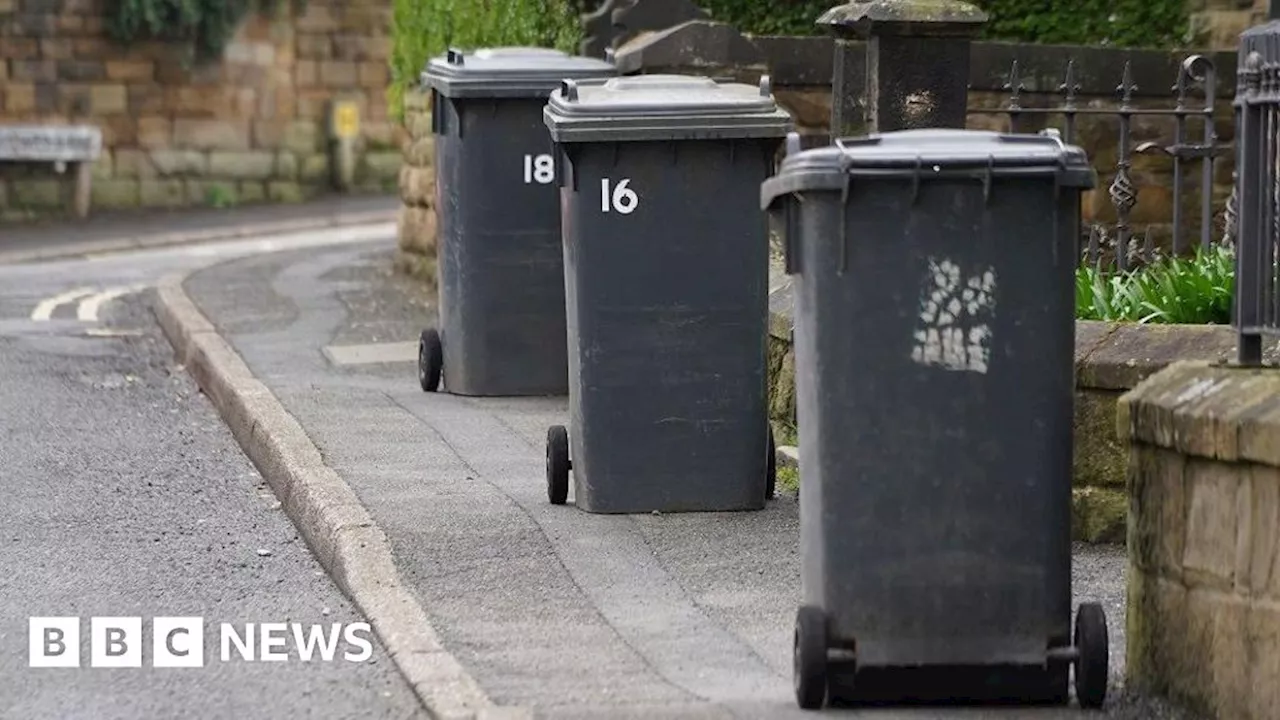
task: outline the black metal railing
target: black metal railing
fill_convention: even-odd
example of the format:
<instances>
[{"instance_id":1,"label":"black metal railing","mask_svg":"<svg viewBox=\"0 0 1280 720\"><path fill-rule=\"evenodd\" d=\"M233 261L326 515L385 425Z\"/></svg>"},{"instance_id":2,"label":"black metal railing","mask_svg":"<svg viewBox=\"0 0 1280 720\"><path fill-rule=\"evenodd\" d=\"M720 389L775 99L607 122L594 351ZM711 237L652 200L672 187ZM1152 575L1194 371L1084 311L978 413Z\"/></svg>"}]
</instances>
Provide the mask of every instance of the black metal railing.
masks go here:
<instances>
[{"instance_id":1,"label":"black metal railing","mask_svg":"<svg viewBox=\"0 0 1280 720\"><path fill-rule=\"evenodd\" d=\"M1263 336L1280 333L1280 294L1277 290L1280 275L1277 271L1277 246L1280 242L1280 118L1280 18L1280 0L1271 2L1271 22L1245 32L1241 37L1235 105L1238 137L1232 225L1236 232L1236 287L1235 310L1239 338L1237 359L1241 365L1258 365L1262 363Z\"/></svg>"},{"instance_id":2,"label":"black metal railing","mask_svg":"<svg viewBox=\"0 0 1280 720\"><path fill-rule=\"evenodd\" d=\"M1203 248L1214 242L1214 160L1230 152L1230 146L1219 142L1214 123L1218 88L1216 70L1210 58L1192 54L1181 63L1173 86L1174 104L1169 107L1137 107L1134 99L1135 87L1129 62L1120 71L1116 107L1102 107L1081 103L1074 59L1068 62L1058 91L1062 103L1049 107L1024 107L1022 94L1027 90L1015 59L1003 87L1010 93L1000 107L969 107L968 115L1003 115L1011 132L1024 132L1052 125L1054 119L1061 119L1060 132L1067 143L1075 142L1079 120L1090 117L1118 119L1117 157L1108 193L1116 218L1115 223L1089 223L1087 235L1081 238L1081 262L1099 266L1107 254L1119 271L1151 261L1159 251L1151 223L1137 233L1131 218L1141 191L1133 176L1133 160L1137 155L1164 155L1172 160L1172 207L1170 249L1176 256L1191 246L1184 195L1189 185L1188 176L1198 170L1199 227L1195 237ZM1132 126L1135 120L1148 124L1151 119L1169 119L1174 126L1171 144L1152 142L1134 143Z\"/></svg>"}]
</instances>

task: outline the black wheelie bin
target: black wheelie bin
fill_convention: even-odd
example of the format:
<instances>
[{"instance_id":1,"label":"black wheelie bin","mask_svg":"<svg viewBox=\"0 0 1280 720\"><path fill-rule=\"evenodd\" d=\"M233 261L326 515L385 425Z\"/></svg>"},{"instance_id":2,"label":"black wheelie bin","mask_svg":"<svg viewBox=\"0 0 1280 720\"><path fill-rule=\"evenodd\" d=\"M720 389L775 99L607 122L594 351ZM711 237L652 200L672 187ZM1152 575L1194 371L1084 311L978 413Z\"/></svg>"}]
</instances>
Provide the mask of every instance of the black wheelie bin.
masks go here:
<instances>
[{"instance_id":1,"label":"black wheelie bin","mask_svg":"<svg viewBox=\"0 0 1280 720\"><path fill-rule=\"evenodd\" d=\"M435 147L440 327L421 332L417 375L423 391L438 391L442 376L448 393L473 396L555 396L567 392L566 336L559 200L553 146L541 117L548 95L566 78L613 76L613 64L549 49L508 47L468 51L452 50L429 62L422 79L433 90L432 119Z\"/></svg>"},{"instance_id":2,"label":"black wheelie bin","mask_svg":"<svg viewBox=\"0 0 1280 720\"><path fill-rule=\"evenodd\" d=\"M858 683L863 670L942 667L1017 668L1033 677L1013 700L1066 703L1070 667L1080 705L1098 708L1106 697L1109 641L1101 605L1082 603L1072 629L1070 514L1073 430L1074 280L1081 223L1081 194L1096 182L1085 154L1052 134L1014 135L965 130L911 130L838 141L832 146L790 154L761 189L761 204L785 230L786 267L793 279L799 448L803 603L795 627L795 686L798 704L812 710L825 704L833 671Z\"/></svg>"},{"instance_id":3,"label":"black wheelie bin","mask_svg":"<svg viewBox=\"0 0 1280 720\"><path fill-rule=\"evenodd\" d=\"M544 117L560 153L570 372L570 425L549 428L547 444L547 494L553 505L567 502L571 467L577 508L598 513L759 510L773 493L773 450L767 415L765 370L769 241L767 219L758 209L759 186L773 170L777 151L791 126L790 116L776 105L766 76L758 87L694 76L651 75L568 82L550 98Z\"/></svg>"}]
</instances>

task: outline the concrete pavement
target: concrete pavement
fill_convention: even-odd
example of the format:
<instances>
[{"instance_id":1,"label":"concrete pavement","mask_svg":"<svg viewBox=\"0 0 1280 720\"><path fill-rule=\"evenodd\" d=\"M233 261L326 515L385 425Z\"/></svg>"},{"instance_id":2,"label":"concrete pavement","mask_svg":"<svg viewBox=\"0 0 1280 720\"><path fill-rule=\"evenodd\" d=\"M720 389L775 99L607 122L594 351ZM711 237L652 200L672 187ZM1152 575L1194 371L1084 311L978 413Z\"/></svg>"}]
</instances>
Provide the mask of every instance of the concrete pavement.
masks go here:
<instances>
[{"instance_id":1,"label":"concrete pavement","mask_svg":"<svg viewBox=\"0 0 1280 720\"><path fill-rule=\"evenodd\" d=\"M796 710L790 689L790 634L798 598L797 505L784 497L759 514L599 517L546 503L542 477L545 427L564 420L563 399L476 400L419 391L408 347L429 318L431 301L409 283L390 277L391 237L385 244L266 255L224 263L193 274L182 287L315 445L326 467L337 473L385 535L397 575L421 605L432 630L494 705L530 709L537 717L810 717ZM1079 547L1075 565L1076 600L1100 600L1109 613L1116 679L1123 665L1124 556L1113 549ZM1061 709L920 709L912 711L857 711L858 717L1077 717L1080 711ZM1173 709L1117 691L1107 715L1130 718L1182 717Z\"/></svg>"},{"instance_id":2,"label":"concrete pavement","mask_svg":"<svg viewBox=\"0 0 1280 720\"><path fill-rule=\"evenodd\" d=\"M243 455L223 423L180 366L156 324L145 293L164 272L206 264L221 252L261 250L257 241L192 252L188 249L136 254L105 260L0 267L0 490L4 510L0 538L0 718L212 718L345 717L418 718L426 715L379 642L369 663L302 661L295 650L288 662L218 662L217 624L254 622L353 623L364 619L323 572L257 471ZM142 669L89 668L89 617L141 616L148 630L154 616L200 616L206 620L206 667L199 669L150 668L152 649L145 647ZM79 669L27 668L29 616L80 616L83 666ZM326 238L278 238L282 246L301 247ZM344 242L358 238L358 233L341 233Z\"/></svg>"},{"instance_id":3,"label":"concrete pavement","mask_svg":"<svg viewBox=\"0 0 1280 720\"><path fill-rule=\"evenodd\" d=\"M290 205L265 205L220 209L153 210L98 214L88 221L52 221L0 227L0 264L43 261L87 255L236 239L244 239L395 221L400 205L399 197L391 195L350 196L338 195Z\"/></svg>"}]
</instances>

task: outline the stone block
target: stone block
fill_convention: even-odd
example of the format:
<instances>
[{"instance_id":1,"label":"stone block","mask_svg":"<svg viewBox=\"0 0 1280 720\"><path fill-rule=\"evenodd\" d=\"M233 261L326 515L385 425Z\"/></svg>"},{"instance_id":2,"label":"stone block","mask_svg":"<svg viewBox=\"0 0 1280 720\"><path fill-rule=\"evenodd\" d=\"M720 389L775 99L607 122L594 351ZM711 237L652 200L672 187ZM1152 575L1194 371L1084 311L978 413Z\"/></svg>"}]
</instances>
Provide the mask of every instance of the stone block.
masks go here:
<instances>
[{"instance_id":1,"label":"stone block","mask_svg":"<svg viewBox=\"0 0 1280 720\"><path fill-rule=\"evenodd\" d=\"M1251 495L1249 525L1249 548L1248 571L1243 583L1247 591L1255 597L1267 597L1274 601L1280 601L1280 469L1267 466L1255 465L1251 467L1250 488Z\"/></svg>"},{"instance_id":2,"label":"stone block","mask_svg":"<svg viewBox=\"0 0 1280 720\"><path fill-rule=\"evenodd\" d=\"M388 87L390 82L390 71L388 65L384 62L362 62L359 66L359 84L363 87L375 90L382 90Z\"/></svg>"},{"instance_id":3,"label":"stone block","mask_svg":"<svg viewBox=\"0 0 1280 720\"><path fill-rule=\"evenodd\" d=\"M164 88L151 81L145 81L138 83L132 83L127 86L128 100L131 114L140 117L162 115L166 110L166 94Z\"/></svg>"},{"instance_id":4,"label":"stone block","mask_svg":"<svg viewBox=\"0 0 1280 720\"><path fill-rule=\"evenodd\" d=\"M412 167L404 164L400 172L400 193L402 201L405 205L420 207L432 207L435 199L435 172L431 169Z\"/></svg>"},{"instance_id":5,"label":"stone block","mask_svg":"<svg viewBox=\"0 0 1280 720\"><path fill-rule=\"evenodd\" d=\"M330 176L330 159L327 154L316 153L303 156L299 164L299 179L310 184L323 180L327 180Z\"/></svg>"},{"instance_id":6,"label":"stone block","mask_svg":"<svg viewBox=\"0 0 1280 720\"><path fill-rule=\"evenodd\" d=\"M294 26L299 33L301 38L301 33L331 33L342 27L338 17L330 6L315 2L309 2L302 13L295 19Z\"/></svg>"},{"instance_id":7,"label":"stone block","mask_svg":"<svg viewBox=\"0 0 1280 720\"><path fill-rule=\"evenodd\" d=\"M121 84L94 84L90 89L91 108L94 114L101 115L123 113L128 112L128 97L126 87Z\"/></svg>"},{"instance_id":8,"label":"stone block","mask_svg":"<svg viewBox=\"0 0 1280 720\"><path fill-rule=\"evenodd\" d=\"M364 154L362 161L363 175L367 178L377 179L379 181L390 178L398 178L403 161L402 153L393 151L382 151L380 152L368 152Z\"/></svg>"},{"instance_id":9,"label":"stone block","mask_svg":"<svg viewBox=\"0 0 1280 720\"><path fill-rule=\"evenodd\" d=\"M1186 572L1195 574L1188 577L1188 582L1195 582L1210 588L1229 589L1234 582L1236 574L1238 546L1241 540L1240 525L1238 520L1241 497L1248 497L1248 485L1243 481L1241 467L1192 458L1187 465L1187 499L1186 538L1182 564Z\"/></svg>"},{"instance_id":10,"label":"stone block","mask_svg":"<svg viewBox=\"0 0 1280 720\"><path fill-rule=\"evenodd\" d=\"M114 152L114 173L116 177L134 179L155 177L157 173L156 169L151 160L148 152L134 149L119 149Z\"/></svg>"},{"instance_id":11,"label":"stone block","mask_svg":"<svg viewBox=\"0 0 1280 720\"><path fill-rule=\"evenodd\" d=\"M104 80L106 76L105 65L100 61L67 59L57 61L57 79L61 81L80 82L91 82Z\"/></svg>"},{"instance_id":12,"label":"stone block","mask_svg":"<svg viewBox=\"0 0 1280 720\"><path fill-rule=\"evenodd\" d=\"M1280 707L1280 662L1280 608L1258 604L1252 607L1248 615L1247 637L1249 641L1247 655L1250 673L1248 690L1243 695L1248 704L1246 716L1258 720L1274 717L1276 709Z\"/></svg>"},{"instance_id":13,"label":"stone block","mask_svg":"<svg viewBox=\"0 0 1280 720\"><path fill-rule=\"evenodd\" d=\"M173 123L174 146L206 150L247 150L250 146L250 121L191 119L178 118Z\"/></svg>"},{"instance_id":14,"label":"stone block","mask_svg":"<svg viewBox=\"0 0 1280 720\"><path fill-rule=\"evenodd\" d=\"M36 100L35 85L28 83L8 83L3 92L5 114L12 116L23 116L34 112L36 108Z\"/></svg>"},{"instance_id":15,"label":"stone block","mask_svg":"<svg viewBox=\"0 0 1280 720\"><path fill-rule=\"evenodd\" d=\"M244 203L255 203L265 201L267 196L265 183L260 181L242 181L237 185L239 200Z\"/></svg>"},{"instance_id":16,"label":"stone block","mask_svg":"<svg viewBox=\"0 0 1280 720\"><path fill-rule=\"evenodd\" d=\"M267 188L267 196L272 202L281 203L295 203L304 201L307 195L300 184L295 181L273 181L268 183Z\"/></svg>"},{"instance_id":17,"label":"stone block","mask_svg":"<svg viewBox=\"0 0 1280 720\"><path fill-rule=\"evenodd\" d=\"M298 36L296 52L299 59L313 62L332 58L334 54L334 39L328 35L318 34L302 34Z\"/></svg>"},{"instance_id":18,"label":"stone block","mask_svg":"<svg viewBox=\"0 0 1280 720\"><path fill-rule=\"evenodd\" d=\"M173 144L174 138L173 123L166 117L140 117L137 124L138 142L141 147L149 149L159 149L168 148Z\"/></svg>"},{"instance_id":19,"label":"stone block","mask_svg":"<svg viewBox=\"0 0 1280 720\"><path fill-rule=\"evenodd\" d=\"M319 79L322 86L330 88L354 88L359 85L357 63L350 61L321 61L319 68Z\"/></svg>"},{"instance_id":20,"label":"stone block","mask_svg":"<svg viewBox=\"0 0 1280 720\"><path fill-rule=\"evenodd\" d=\"M195 150L172 149L152 150L149 155L151 164L160 176L198 176L206 174L209 170L209 162L206 154Z\"/></svg>"},{"instance_id":21,"label":"stone block","mask_svg":"<svg viewBox=\"0 0 1280 720\"><path fill-rule=\"evenodd\" d=\"M1184 555L1186 524L1186 486L1185 479L1186 457L1176 452L1147 445L1135 445L1131 447L1128 493L1128 544L1130 560L1137 568L1158 573L1165 577L1180 578Z\"/></svg>"},{"instance_id":22,"label":"stone block","mask_svg":"<svg viewBox=\"0 0 1280 720\"><path fill-rule=\"evenodd\" d=\"M10 189L10 198L14 205L27 208L50 209L60 208L64 203L64 195L61 182L56 179L34 178L26 178L12 182Z\"/></svg>"},{"instance_id":23,"label":"stone block","mask_svg":"<svg viewBox=\"0 0 1280 720\"><path fill-rule=\"evenodd\" d=\"M267 42L251 42L243 40L236 40L227 44L224 51L224 60L229 63L265 66L274 65L276 58L275 46Z\"/></svg>"},{"instance_id":24,"label":"stone block","mask_svg":"<svg viewBox=\"0 0 1280 720\"><path fill-rule=\"evenodd\" d=\"M43 59L50 60L64 60L72 58L74 54L74 44L70 38L60 37L39 38L40 55Z\"/></svg>"},{"instance_id":25,"label":"stone block","mask_svg":"<svg viewBox=\"0 0 1280 720\"><path fill-rule=\"evenodd\" d=\"M143 207L154 208L183 206L186 201L185 185L183 180L177 179L140 180L140 203Z\"/></svg>"},{"instance_id":26,"label":"stone block","mask_svg":"<svg viewBox=\"0 0 1280 720\"><path fill-rule=\"evenodd\" d=\"M138 207L140 200L140 184L137 179L116 177L108 179L96 180L91 188L91 206L96 209L125 209Z\"/></svg>"},{"instance_id":27,"label":"stone block","mask_svg":"<svg viewBox=\"0 0 1280 720\"><path fill-rule=\"evenodd\" d=\"M40 57L40 49L37 38L8 35L5 39L5 43L0 43L0 59L17 60L32 60Z\"/></svg>"},{"instance_id":28,"label":"stone block","mask_svg":"<svg viewBox=\"0 0 1280 720\"><path fill-rule=\"evenodd\" d=\"M266 151L249 151L245 152L215 151L209 154L209 175L220 178L265 180L273 176L276 164L276 154Z\"/></svg>"},{"instance_id":29,"label":"stone block","mask_svg":"<svg viewBox=\"0 0 1280 720\"><path fill-rule=\"evenodd\" d=\"M25 82L55 82L59 81L57 62L52 60L10 60L10 74L16 81Z\"/></svg>"},{"instance_id":30,"label":"stone block","mask_svg":"<svg viewBox=\"0 0 1280 720\"><path fill-rule=\"evenodd\" d=\"M185 180L188 205L202 205L217 208L223 208L235 206L238 202L237 185L233 182L223 182L204 180Z\"/></svg>"},{"instance_id":31,"label":"stone block","mask_svg":"<svg viewBox=\"0 0 1280 720\"><path fill-rule=\"evenodd\" d=\"M299 120L291 123L285 127L283 137L280 145L281 149L287 150L302 155L313 153L322 148L323 135L320 124L311 120Z\"/></svg>"},{"instance_id":32,"label":"stone block","mask_svg":"<svg viewBox=\"0 0 1280 720\"><path fill-rule=\"evenodd\" d=\"M1071 536L1073 540L1096 544L1123 544L1126 539L1128 508L1127 496L1122 489L1100 487L1077 487L1072 490Z\"/></svg>"},{"instance_id":33,"label":"stone block","mask_svg":"<svg viewBox=\"0 0 1280 720\"><path fill-rule=\"evenodd\" d=\"M398 241L400 249L406 252L434 258L436 254L437 240L437 217L434 210L418 207L402 206L398 220Z\"/></svg>"},{"instance_id":34,"label":"stone block","mask_svg":"<svg viewBox=\"0 0 1280 720\"><path fill-rule=\"evenodd\" d=\"M319 77L319 65L317 61L313 60L300 59L297 63L294 69L294 76L296 85L301 88L311 88L320 86Z\"/></svg>"},{"instance_id":35,"label":"stone block","mask_svg":"<svg viewBox=\"0 0 1280 720\"><path fill-rule=\"evenodd\" d=\"M298 158L294 153L287 151L283 151L276 154L275 177L284 180L297 180L299 172L299 165Z\"/></svg>"},{"instance_id":36,"label":"stone block","mask_svg":"<svg viewBox=\"0 0 1280 720\"><path fill-rule=\"evenodd\" d=\"M1120 392L1104 390L1082 389L1075 392L1074 413L1073 484L1077 486L1107 486L1123 488L1126 482L1128 448L1119 441L1116 432L1116 402L1120 396Z\"/></svg>"},{"instance_id":37,"label":"stone block","mask_svg":"<svg viewBox=\"0 0 1280 720\"><path fill-rule=\"evenodd\" d=\"M428 168L433 167L434 161L435 142L433 136L429 135L420 139L413 140L405 152L405 162L409 165L421 168Z\"/></svg>"},{"instance_id":38,"label":"stone block","mask_svg":"<svg viewBox=\"0 0 1280 720\"><path fill-rule=\"evenodd\" d=\"M108 80L130 83L146 83L153 82L155 78L155 62L148 59L117 59L105 61L105 75Z\"/></svg>"}]
</instances>

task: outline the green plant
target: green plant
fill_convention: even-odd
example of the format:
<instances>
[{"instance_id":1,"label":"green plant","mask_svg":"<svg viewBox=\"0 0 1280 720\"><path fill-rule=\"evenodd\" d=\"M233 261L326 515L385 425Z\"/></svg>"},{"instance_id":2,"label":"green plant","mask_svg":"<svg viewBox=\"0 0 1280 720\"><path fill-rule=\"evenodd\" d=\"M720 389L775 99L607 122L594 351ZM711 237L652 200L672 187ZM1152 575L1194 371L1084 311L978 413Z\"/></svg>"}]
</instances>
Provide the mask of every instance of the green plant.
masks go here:
<instances>
[{"instance_id":1,"label":"green plant","mask_svg":"<svg viewBox=\"0 0 1280 720\"><path fill-rule=\"evenodd\" d=\"M211 207L217 209L221 209L232 207L236 204L236 198L233 191L228 187L221 185L211 185L206 189L205 198L206 204Z\"/></svg>"},{"instance_id":2,"label":"green plant","mask_svg":"<svg viewBox=\"0 0 1280 720\"><path fill-rule=\"evenodd\" d=\"M397 118L403 117L403 91L417 85L421 73L429 59L451 47L470 48L507 45L528 45L574 51L580 38L581 30L575 3L570 0L394 0L392 82L389 92L390 107Z\"/></svg>"},{"instance_id":3,"label":"green plant","mask_svg":"<svg viewBox=\"0 0 1280 720\"><path fill-rule=\"evenodd\" d=\"M1174 324L1230 324L1234 292L1234 253L1230 247L1216 246L1201 248L1191 257L1162 257L1143 267L1123 272L1115 272L1087 266L1078 269L1076 275L1076 315L1080 319L1128 322Z\"/></svg>"},{"instance_id":4,"label":"green plant","mask_svg":"<svg viewBox=\"0 0 1280 720\"><path fill-rule=\"evenodd\" d=\"M108 0L105 13L107 29L116 41L126 44L145 39L151 39L187 44L195 61L204 61L220 57L227 42L250 11L276 11L282 0Z\"/></svg>"},{"instance_id":5,"label":"green plant","mask_svg":"<svg viewBox=\"0 0 1280 720\"><path fill-rule=\"evenodd\" d=\"M971 0L991 16L984 34L987 39L1040 43L1095 45L1100 44L1123 47L1169 47L1186 43L1188 23L1185 0L1077 0L1073 2L1048 2L1044 0ZM814 23L829 8L839 4L838 0L781 0L773 3L760 0L698 0L698 4L710 12L714 19L734 26L743 32L760 35L820 35L825 31Z\"/></svg>"}]
</instances>

